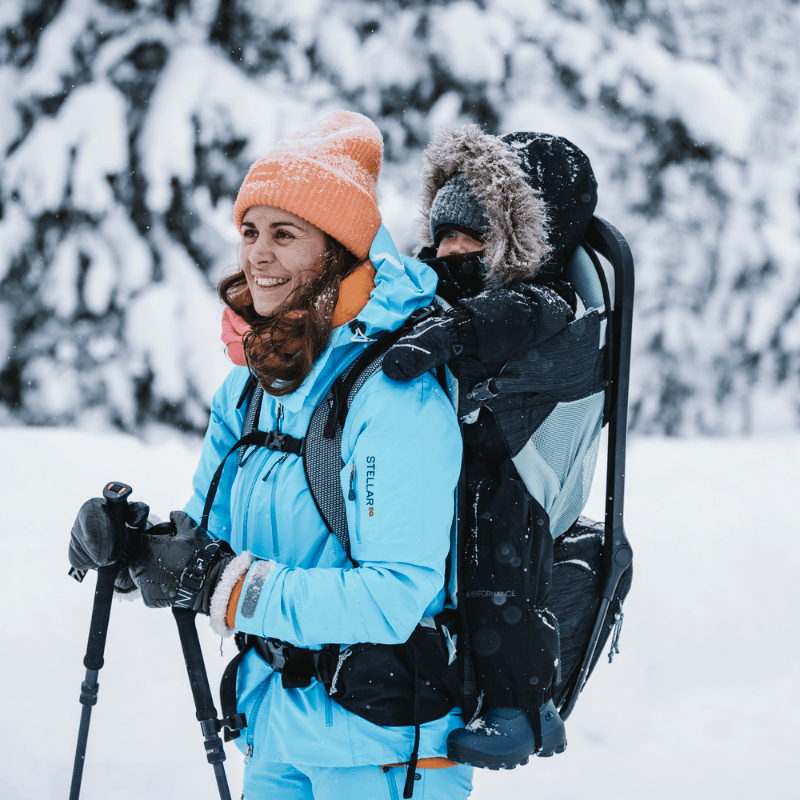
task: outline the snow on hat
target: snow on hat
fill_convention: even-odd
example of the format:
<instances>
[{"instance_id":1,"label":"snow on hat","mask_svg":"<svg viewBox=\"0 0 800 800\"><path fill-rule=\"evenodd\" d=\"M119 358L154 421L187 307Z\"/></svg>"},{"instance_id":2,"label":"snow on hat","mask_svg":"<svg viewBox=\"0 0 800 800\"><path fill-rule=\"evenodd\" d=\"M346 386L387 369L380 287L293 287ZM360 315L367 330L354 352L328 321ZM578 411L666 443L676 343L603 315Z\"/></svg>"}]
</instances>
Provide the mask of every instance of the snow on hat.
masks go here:
<instances>
[{"instance_id":1,"label":"snow on hat","mask_svg":"<svg viewBox=\"0 0 800 800\"><path fill-rule=\"evenodd\" d=\"M452 227L463 228L476 232L482 237L489 229L490 225L484 205L474 193L471 185L463 173L459 172L451 177L438 191L432 204L430 214L430 225L431 239L435 243L439 234L446 228Z\"/></svg>"},{"instance_id":2,"label":"snow on hat","mask_svg":"<svg viewBox=\"0 0 800 800\"><path fill-rule=\"evenodd\" d=\"M382 136L373 122L363 115L346 111L335 111L310 127L279 141L269 154L252 165L239 190L234 209L234 220L240 232L243 217L248 208L259 205L273 206L295 214L329 234L362 260L368 255L370 245L381 223L377 200L376 188L382 162L383 146Z\"/></svg>"}]
</instances>

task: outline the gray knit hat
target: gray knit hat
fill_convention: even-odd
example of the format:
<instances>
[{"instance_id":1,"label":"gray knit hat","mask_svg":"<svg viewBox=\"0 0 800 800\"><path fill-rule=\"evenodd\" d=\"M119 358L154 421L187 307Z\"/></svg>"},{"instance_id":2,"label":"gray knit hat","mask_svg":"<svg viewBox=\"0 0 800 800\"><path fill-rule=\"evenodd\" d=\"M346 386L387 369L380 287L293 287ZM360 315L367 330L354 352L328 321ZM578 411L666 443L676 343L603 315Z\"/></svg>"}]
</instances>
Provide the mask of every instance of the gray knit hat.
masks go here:
<instances>
[{"instance_id":1,"label":"gray knit hat","mask_svg":"<svg viewBox=\"0 0 800 800\"><path fill-rule=\"evenodd\" d=\"M483 236L489 229L490 223L483 204L475 195L469 182L462 172L453 175L438 191L432 204L430 215L430 226L431 238L435 244L438 235L445 228L454 226L474 231Z\"/></svg>"}]
</instances>

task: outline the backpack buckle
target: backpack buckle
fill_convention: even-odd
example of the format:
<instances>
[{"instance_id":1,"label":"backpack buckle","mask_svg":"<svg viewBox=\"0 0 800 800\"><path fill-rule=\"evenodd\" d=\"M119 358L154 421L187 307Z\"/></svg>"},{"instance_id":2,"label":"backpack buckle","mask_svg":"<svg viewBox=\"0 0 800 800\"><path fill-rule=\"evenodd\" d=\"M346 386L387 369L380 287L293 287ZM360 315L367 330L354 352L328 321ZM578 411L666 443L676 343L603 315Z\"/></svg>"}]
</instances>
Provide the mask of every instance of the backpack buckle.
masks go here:
<instances>
[{"instance_id":1,"label":"backpack buckle","mask_svg":"<svg viewBox=\"0 0 800 800\"><path fill-rule=\"evenodd\" d=\"M408 319L407 324L411 327L415 326L420 322L434 315L441 313L441 310L439 306L435 304L430 304L414 311Z\"/></svg>"},{"instance_id":2,"label":"backpack buckle","mask_svg":"<svg viewBox=\"0 0 800 800\"><path fill-rule=\"evenodd\" d=\"M271 430L266 434L265 447L271 450L283 451L285 443L285 434L282 433L276 430Z\"/></svg>"},{"instance_id":3,"label":"backpack buckle","mask_svg":"<svg viewBox=\"0 0 800 800\"><path fill-rule=\"evenodd\" d=\"M273 671L280 673L284 670L287 660L287 656L285 652L286 647L286 643L273 638L267 638L266 643L267 648L271 656L270 665Z\"/></svg>"},{"instance_id":4,"label":"backpack buckle","mask_svg":"<svg viewBox=\"0 0 800 800\"><path fill-rule=\"evenodd\" d=\"M476 401L482 405L488 403L499 394L494 378L489 378L475 386L467 393L467 398Z\"/></svg>"}]
</instances>

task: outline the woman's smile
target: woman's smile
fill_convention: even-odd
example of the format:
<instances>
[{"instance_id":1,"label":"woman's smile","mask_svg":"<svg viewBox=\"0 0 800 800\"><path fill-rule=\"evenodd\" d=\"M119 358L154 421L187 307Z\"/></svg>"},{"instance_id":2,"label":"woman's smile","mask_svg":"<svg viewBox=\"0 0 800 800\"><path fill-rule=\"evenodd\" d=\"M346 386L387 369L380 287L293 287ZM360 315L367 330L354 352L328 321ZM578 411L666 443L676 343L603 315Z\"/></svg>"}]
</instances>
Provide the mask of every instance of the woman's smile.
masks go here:
<instances>
[{"instance_id":1,"label":"woman's smile","mask_svg":"<svg viewBox=\"0 0 800 800\"><path fill-rule=\"evenodd\" d=\"M288 282L289 278L271 278L254 275L254 280L258 286L266 288L280 286Z\"/></svg>"}]
</instances>

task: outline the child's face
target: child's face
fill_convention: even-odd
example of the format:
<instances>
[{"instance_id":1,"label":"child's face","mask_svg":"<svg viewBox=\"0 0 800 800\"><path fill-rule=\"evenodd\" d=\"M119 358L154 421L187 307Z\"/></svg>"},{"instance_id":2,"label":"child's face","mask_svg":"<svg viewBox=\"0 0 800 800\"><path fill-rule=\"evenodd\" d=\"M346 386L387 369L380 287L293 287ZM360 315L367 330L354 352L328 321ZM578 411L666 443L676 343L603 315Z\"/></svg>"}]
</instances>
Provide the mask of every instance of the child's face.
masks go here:
<instances>
[{"instance_id":1,"label":"child's face","mask_svg":"<svg viewBox=\"0 0 800 800\"><path fill-rule=\"evenodd\" d=\"M479 240L462 231L451 229L446 229L440 236L436 257L440 257L457 254L463 254L481 251L484 249L483 243Z\"/></svg>"}]
</instances>

